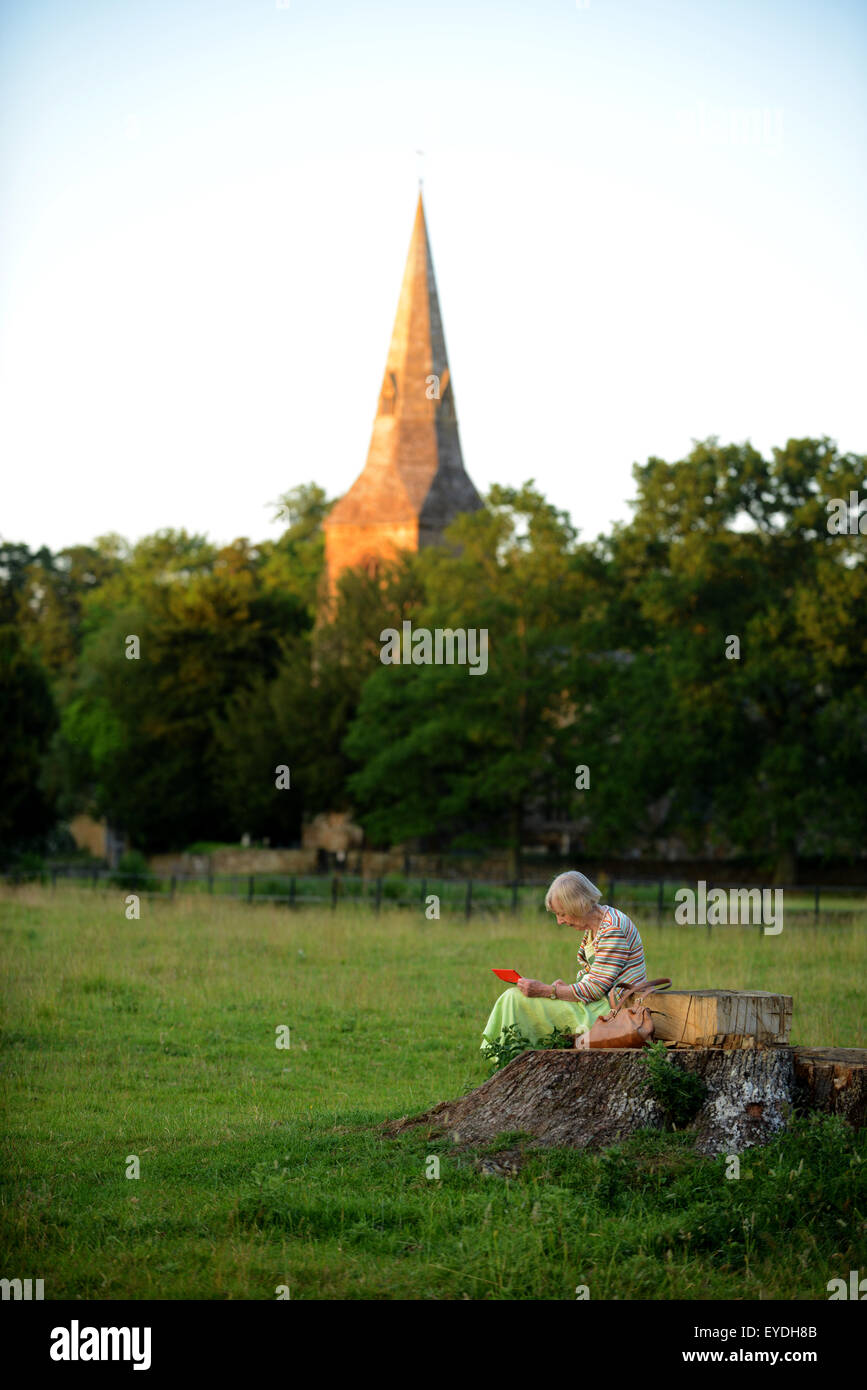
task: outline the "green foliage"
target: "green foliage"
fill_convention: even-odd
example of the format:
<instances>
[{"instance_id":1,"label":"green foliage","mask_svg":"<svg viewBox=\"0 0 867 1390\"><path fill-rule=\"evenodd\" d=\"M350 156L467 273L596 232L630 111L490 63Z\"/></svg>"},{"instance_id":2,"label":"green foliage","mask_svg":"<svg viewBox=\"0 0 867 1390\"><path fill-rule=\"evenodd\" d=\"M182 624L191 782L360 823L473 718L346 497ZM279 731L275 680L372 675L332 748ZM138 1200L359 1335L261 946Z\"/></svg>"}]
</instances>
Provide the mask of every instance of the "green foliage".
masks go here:
<instances>
[{"instance_id":1,"label":"green foliage","mask_svg":"<svg viewBox=\"0 0 867 1390\"><path fill-rule=\"evenodd\" d=\"M529 802L549 788L558 766L563 767L569 743L559 712L570 654L569 627L579 601L579 572L575 557L575 534L567 520L528 483L521 490L493 487L486 508L458 519L448 533L459 553L426 550L418 558L417 571L424 584L423 600L409 616L417 627L488 630L488 672L472 676L468 665L381 666L368 676L344 747L359 768L348 781L359 819L376 843L420 836L438 846L479 847L499 842L510 847L516 868L523 819Z\"/></svg>"},{"instance_id":2,"label":"green foliage","mask_svg":"<svg viewBox=\"0 0 867 1390\"><path fill-rule=\"evenodd\" d=\"M574 1043L574 1035L570 1030L552 1029L551 1033L534 1042L530 1041L520 1030L516 1024L510 1024L504 1029L499 1038L493 1041L485 1040L483 1047L483 1054L492 1073L503 1068L518 1056L529 1050L546 1049L562 1049L571 1048Z\"/></svg>"},{"instance_id":3,"label":"green foliage","mask_svg":"<svg viewBox=\"0 0 867 1390\"><path fill-rule=\"evenodd\" d=\"M522 1053L531 1049L532 1045L529 1040L520 1030L516 1024L511 1024L504 1028L499 1038L492 1041L486 1039L482 1051L492 1073L500 1070Z\"/></svg>"},{"instance_id":4,"label":"green foliage","mask_svg":"<svg viewBox=\"0 0 867 1390\"><path fill-rule=\"evenodd\" d=\"M19 631L11 625L0 626L0 845L5 856L16 846L31 848L30 843L42 839L53 825L55 814L51 796L46 790L46 755L57 721L56 709L47 677L39 662L24 646Z\"/></svg>"},{"instance_id":5,"label":"green foliage","mask_svg":"<svg viewBox=\"0 0 867 1390\"><path fill-rule=\"evenodd\" d=\"M402 876L394 874L383 876L381 888L382 898L397 901L410 896L411 891L407 880Z\"/></svg>"},{"instance_id":6,"label":"green foliage","mask_svg":"<svg viewBox=\"0 0 867 1390\"><path fill-rule=\"evenodd\" d=\"M651 1089L654 1096L666 1113L667 1124L681 1129L692 1121L706 1098L707 1089L701 1078L676 1064L663 1042L658 1041L649 1045L640 1056L640 1061L647 1067Z\"/></svg>"},{"instance_id":7,"label":"green foliage","mask_svg":"<svg viewBox=\"0 0 867 1390\"><path fill-rule=\"evenodd\" d=\"M573 1031L566 1029L556 1029L536 1042L535 1047L539 1049L549 1049L556 1050L573 1048L575 1035Z\"/></svg>"},{"instance_id":8,"label":"green foliage","mask_svg":"<svg viewBox=\"0 0 867 1390\"><path fill-rule=\"evenodd\" d=\"M243 540L217 551L200 538L163 532L138 544L126 566L86 597L81 652L74 675L67 684L61 730L54 749L54 762L69 778L61 793L71 811L77 793L82 808L107 816L125 829L136 846L147 851L172 848L194 837L237 840L246 829L243 802L222 794L222 746L214 728L239 694L275 672L286 642L309 622L299 602L263 584L261 556ZM299 816L298 804L279 800L273 773L281 750L270 744L256 767L277 814L290 804ZM140 659L126 659L127 635L139 636Z\"/></svg>"},{"instance_id":9,"label":"green foliage","mask_svg":"<svg viewBox=\"0 0 867 1390\"><path fill-rule=\"evenodd\" d=\"M635 467L634 518L593 542L580 542L570 521L529 482L520 488L492 487L483 508L454 522L445 551L435 547L341 577L337 599L324 614L322 521L331 505L316 483L294 487L277 506L288 527L278 541L215 546L203 536L165 529L131 546L117 535L53 553L13 543L0 545L0 620L16 631L19 653L10 698L20 706L26 683L35 691L30 729L4 749L14 801L32 787L34 826L87 810L126 830L141 850L174 849L192 840L237 841L244 832L277 845L298 842L302 818L326 809L353 809L374 844L418 841L432 851L508 846L514 878L528 813L582 823L582 851L596 857L616 844L656 854L660 840L681 839L696 852L740 847L792 882L798 855L845 857L860 854L867 826L867 631L862 620L867 591L863 536L828 532L828 502L865 489L867 461L825 439L792 439L765 458L750 445L723 445L711 437L675 463L654 457ZM488 630L488 672L474 677L466 666L382 666L380 632L406 620L416 627ZM592 787L576 791L570 771L578 762L592 765ZM273 785L280 763L292 768L291 796ZM125 637L141 638L141 660L125 660ZM740 659L726 659L730 637L740 639Z\"/></svg>"},{"instance_id":10,"label":"green foliage","mask_svg":"<svg viewBox=\"0 0 867 1390\"><path fill-rule=\"evenodd\" d=\"M93 544L69 547L53 554L45 547L27 557L26 563L21 565L23 547L17 547L19 564L12 567L9 584L16 596L15 617L26 642L49 672L58 679L71 675L81 651L87 605L90 597L120 572L129 552L125 542L115 535L98 538Z\"/></svg>"},{"instance_id":11,"label":"green foliage","mask_svg":"<svg viewBox=\"0 0 867 1390\"><path fill-rule=\"evenodd\" d=\"M867 777L867 636L857 616L867 596L862 536L829 535L827 502L864 486L867 464L863 456L840 454L830 440L791 440L767 462L750 446L721 446L713 439L696 445L687 459L671 464L655 457L633 471L639 488L633 521L596 545L575 638L570 687L580 708L583 744L593 748L593 777L607 792L595 804L586 844L593 851L627 838L638 848L667 835L681 836L699 853L708 840L752 847L791 883L796 854L854 854L867 829L863 799L856 789ZM727 641L732 634L740 639L740 659L726 659Z\"/></svg>"},{"instance_id":12,"label":"green foliage","mask_svg":"<svg viewBox=\"0 0 867 1390\"><path fill-rule=\"evenodd\" d=\"M116 870L110 876L110 881L120 887L132 890L138 889L143 891L147 891L154 888L159 880L149 871L146 855L136 850L129 850L120 857Z\"/></svg>"}]
</instances>

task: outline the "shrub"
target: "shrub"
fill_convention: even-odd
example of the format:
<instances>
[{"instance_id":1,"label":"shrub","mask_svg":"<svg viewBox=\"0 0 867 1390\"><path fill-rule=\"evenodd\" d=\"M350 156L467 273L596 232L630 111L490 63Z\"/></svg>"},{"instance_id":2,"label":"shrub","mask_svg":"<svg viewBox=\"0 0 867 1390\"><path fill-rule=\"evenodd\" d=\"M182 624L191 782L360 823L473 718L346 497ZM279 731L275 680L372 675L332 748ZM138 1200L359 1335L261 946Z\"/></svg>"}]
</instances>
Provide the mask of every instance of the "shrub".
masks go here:
<instances>
[{"instance_id":1,"label":"shrub","mask_svg":"<svg viewBox=\"0 0 867 1390\"><path fill-rule=\"evenodd\" d=\"M131 850L123 854L119 860L117 867L110 877L110 882L122 888L147 890L155 887L157 881L154 875L150 872L146 857L141 851Z\"/></svg>"},{"instance_id":2,"label":"shrub","mask_svg":"<svg viewBox=\"0 0 867 1390\"><path fill-rule=\"evenodd\" d=\"M675 1064L663 1042L651 1043L639 1059L647 1066L652 1093L665 1112L667 1126L682 1128L694 1119L707 1094L707 1088L701 1078Z\"/></svg>"},{"instance_id":3,"label":"shrub","mask_svg":"<svg viewBox=\"0 0 867 1390\"><path fill-rule=\"evenodd\" d=\"M506 1027L498 1040L492 1043L486 1041L483 1051L492 1073L504 1067L524 1052L529 1050L570 1048L573 1044L574 1034L568 1030L552 1029L551 1033L532 1044L514 1023Z\"/></svg>"}]
</instances>

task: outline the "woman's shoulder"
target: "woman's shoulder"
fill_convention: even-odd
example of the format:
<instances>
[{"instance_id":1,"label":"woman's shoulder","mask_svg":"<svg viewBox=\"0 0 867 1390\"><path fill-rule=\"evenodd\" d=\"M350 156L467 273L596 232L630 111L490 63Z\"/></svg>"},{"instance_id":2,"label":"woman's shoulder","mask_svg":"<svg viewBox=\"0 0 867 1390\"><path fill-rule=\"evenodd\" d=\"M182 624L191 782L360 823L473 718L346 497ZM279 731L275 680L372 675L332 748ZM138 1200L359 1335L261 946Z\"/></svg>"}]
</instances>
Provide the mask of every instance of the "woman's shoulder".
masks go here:
<instances>
[{"instance_id":1,"label":"woman's shoulder","mask_svg":"<svg viewBox=\"0 0 867 1390\"><path fill-rule=\"evenodd\" d=\"M600 925L597 935L628 935L633 932L637 932L637 927L630 917L618 909L599 903L600 909L603 913L603 919Z\"/></svg>"}]
</instances>

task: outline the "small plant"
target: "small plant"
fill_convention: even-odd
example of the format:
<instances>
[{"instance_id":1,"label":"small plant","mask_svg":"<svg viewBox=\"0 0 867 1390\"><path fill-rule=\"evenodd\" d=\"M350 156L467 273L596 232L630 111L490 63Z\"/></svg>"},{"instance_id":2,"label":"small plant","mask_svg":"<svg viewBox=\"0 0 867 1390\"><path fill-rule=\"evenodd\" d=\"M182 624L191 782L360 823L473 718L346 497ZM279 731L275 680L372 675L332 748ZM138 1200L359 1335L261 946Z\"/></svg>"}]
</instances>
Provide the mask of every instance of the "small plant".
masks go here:
<instances>
[{"instance_id":1,"label":"small plant","mask_svg":"<svg viewBox=\"0 0 867 1390\"><path fill-rule=\"evenodd\" d=\"M492 1073L506 1066L519 1055L529 1050L570 1048L573 1044L574 1034L568 1030L553 1029L551 1033L533 1043L520 1031L515 1023L506 1027L497 1041L492 1043L487 1041L484 1046L484 1056L489 1063Z\"/></svg>"},{"instance_id":2,"label":"small plant","mask_svg":"<svg viewBox=\"0 0 867 1390\"><path fill-rule=\"evenodd\" d=\"M530 1042L520 1031L514 1023L505 1028L498 1039L493 1042L486 1040L483 1046L483 1053L492 1073L506 1066L516 1057L525 1051L530 1049Z\"/></svg>"},{"instance_id":3,"label":"small plant","mask_svg":"<svg viewBox=\"0 0 867 1390\"><path fill-rule=\"evenodd\" d=\"M550 1049L555 1050L570 1049L574 1047L574 1032L568 1029L558 1029L554 1028L550 1034L536 1042L535 1047L539 1049Z\"/></svg>"},{"instance_id":4,"label":"small plant","mask_svg":"<svg viewBox=\"0 0 867 1390\"><path fill-rule=\"evenodd\" d=\"M666 1122L670 1128L682 1128L693 1120L706 1096L708 1090L700 1077L677 1066L669 1056L664 1042L658 1041L647 1047L641 1057L648 1070L650 1085L653 1095L665 1112Z\"/></svg>"}]
</instances>

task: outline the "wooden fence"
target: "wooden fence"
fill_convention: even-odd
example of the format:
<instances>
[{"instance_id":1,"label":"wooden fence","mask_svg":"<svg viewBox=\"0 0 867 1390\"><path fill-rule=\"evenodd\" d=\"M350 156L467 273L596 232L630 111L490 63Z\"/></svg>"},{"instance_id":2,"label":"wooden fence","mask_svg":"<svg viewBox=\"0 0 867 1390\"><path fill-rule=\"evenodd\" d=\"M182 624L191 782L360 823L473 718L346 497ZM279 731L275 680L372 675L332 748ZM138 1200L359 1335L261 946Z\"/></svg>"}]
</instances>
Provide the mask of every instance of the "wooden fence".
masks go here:
<instances>
[{"instance_id":1,"label":"wooden fence","mask_svg":"<svg viewBox=\"0 0 867 1390\"><path fill-rule=\"evenodd\" d=\"M172 874L140 873L86 866L56 865L41 869L12 871L0 875L6 883L38 882L55 890L59 882L86 887L112 889L149 897L171 899L179 895L208 894L254 904L277 903L289 907L355 905L379 912L388 907L417 909L434 916L432 898L438 899L439 912L460 913L467 919L481 913L544 910L544 895L550 880L493 883L487 880L395 876L363 877L337 873L327 875L253 874ZM811 915L818 919L822 912L867 912L867 886L779 885L734 884L707 881L706 889L773 891L780 888L787 897L785 912ZM675 910L678 891L696 886L677 878L613 878L604 889L604 902L625 909L630 908L662 918Z\"/></svg>"}]
</instances>

